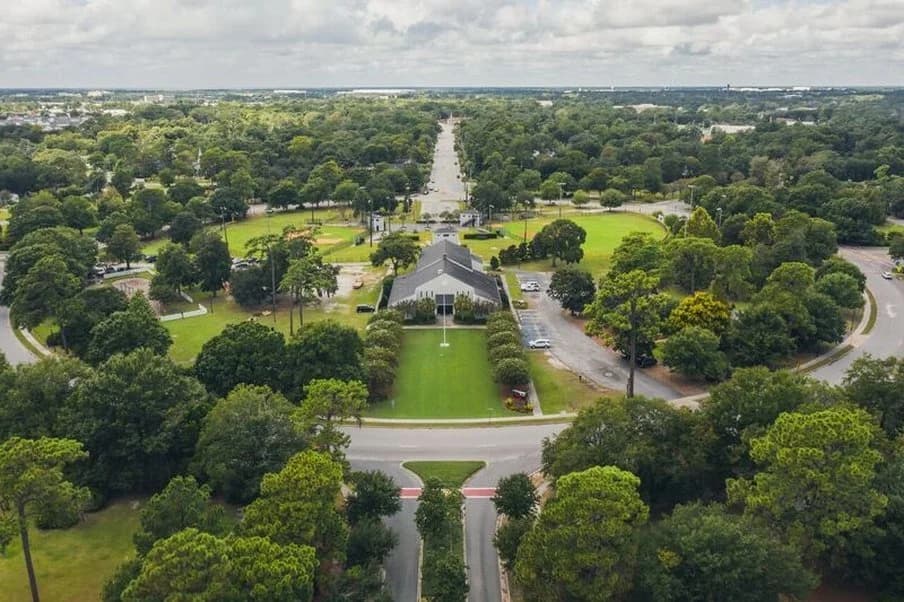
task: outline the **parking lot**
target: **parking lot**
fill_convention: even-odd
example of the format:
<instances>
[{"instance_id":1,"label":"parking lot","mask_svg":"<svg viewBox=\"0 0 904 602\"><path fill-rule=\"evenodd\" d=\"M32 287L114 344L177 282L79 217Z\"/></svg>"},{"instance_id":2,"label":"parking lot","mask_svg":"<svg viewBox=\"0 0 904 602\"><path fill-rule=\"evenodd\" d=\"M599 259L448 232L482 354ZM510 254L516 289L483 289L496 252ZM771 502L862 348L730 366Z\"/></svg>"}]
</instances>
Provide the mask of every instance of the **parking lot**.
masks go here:
<instances>
[{"instance_id":1,"label":"parking lot","mask_svg":"<svg viewBox=\"0 0 904 602\"><path fill-rule=\"evenodd\" d=\"M546 338L551 339L549 332L544 321L538 312L533 309L525 309L521 310L516 310L521 324L521 332L523 342L526 346L529 341L541 338ZM535 299L546 294L542 291L546 288L546 283L536 275L521 274L517 274L519 286L526 282L532 281L540 284L541 292L523 292L524 296L529 299Z\"/></svg>"}]
</instances>

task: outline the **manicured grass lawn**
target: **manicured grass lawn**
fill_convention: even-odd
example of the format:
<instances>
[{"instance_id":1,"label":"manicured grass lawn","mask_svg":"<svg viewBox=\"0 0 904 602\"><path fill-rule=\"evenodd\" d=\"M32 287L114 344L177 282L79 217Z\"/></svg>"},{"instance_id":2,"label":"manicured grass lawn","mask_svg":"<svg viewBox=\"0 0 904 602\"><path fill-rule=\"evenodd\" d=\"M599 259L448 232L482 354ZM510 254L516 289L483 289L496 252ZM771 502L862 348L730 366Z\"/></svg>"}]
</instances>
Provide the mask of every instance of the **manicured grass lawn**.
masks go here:
<instances>
[{"instance_id":1,"label":"manicured grass lawn","mask_svg":"<svg viewBox=\"0 0 904 602\"><path fill-rule=\"evenodd\" d=\"M444 487L451 489L458 489L475 473L487 465L482 461L411 461L403 463L404 467L418 475L424 483L430 478L437 478L443 482Z\"/></svg>"},{"instance_id":2,"label":"manicured grass lawn","mask_svg":"<svg viewBox=\"0 0 904 602\"><path fill-rule=\"evenodd\" d=\"M119 501L96 513L88 514L85 520L71 529L43 531L34 528L30 530L31 549L37 577L39 592L43 600L63 602L94 602L99 599L104 584L120 563L134 556L132 536L138 527L139 509L131 509L131 501ZM12 602L31 599L20 542L17 534L5 555L0 555L0 600Z\"/></svg>"},{"instance_id":3,"label":"manicured grass lawn","mask_svg":"<svg viewBox=\"0 0 904 602\"><path fill-rule=\"evenodd\" d=\"M612 395L612 392L603 391L580 379L577 375L570 371L552 364L544 352L540 351L530 351L528 355L532 380L540 400L541 408L545 414L555 414L563 412L576 412L591 405L602 397Z\"/></svg>"},{"instance_id":4,"label":"manicured grass lawn","mask_svg":"<svg viewBox=\"0 0 904 602\"><path fill-rule=\"evenodd\" d=\"M493 379L485 345L485 334L483 330L465 329L447 329L448 347L439 347L443 337L441 329L405 330L393 395L391 399L371 406L367 412L368 416L386 418L488 418L518 414L504 408L500 390Z\"/></svg>"},{"instance_id":5,"label":"manicured grass lawn","mask_svg":"<svg viewBox=\"0 0 904 602\"><path fill-rule=\"evenodd\" d=\"M587 231L587 239L583 246L584 257L578 266L589 271L596 277L600 276L608 267L609 258L612 252L626 234L633 232L649 232L664 236L666 231L653 217L628 212L608 212L595 214L566 214L562 217L572 220ZM492 255L498 255L499 251L513 244L517 245L523 240L524 228L524 221L505 223L504 230L506 237L501 239L466 241L468 247L487 263ZM527 238L528 242L546 225L558 218L557 214L551 214L527 220ZM521 267L526 270L547 271L552 269L551 260L524 263Z\"/></svg>"},{"instance_id":6,"label":"manicured grass lawn","mask_svg":"<svg viewBox=\"0 0 904 602\"><path fill-rule=\"evenodd\" d=\"M904 234L904 226L891 222L887 222L881 226L877 226L877 230L885 234L897 233Z\"/></svg>"},{"instance_id":7,"label":"manicured grass lawn","mask_svg":"<svg viewBox=\"0 0 904 602\"><path fill-rule=\"evenodd\" d=\"M197 317L164 322L173 339L169 354L176 362L187 363L193 360L205 342L218 334L229 324L245 321L252 317L255 312L244 309L231 299L227 299L220 293L213 301L213 312ZM329 318L360 329L365 325L370 314L359 314L354 311L357 304L375 304L378 298L381 283L356 290L346 297L339 297L332 299L338 303L330 312L318 306L306 306L304 310L305 323L322 320ZM263 324L274 327L289 336L289 304L278 306L275 323L272 315L256 317ZM210 299L208 294L192 290L187 292L198 302L210 308ZM297 306L294 310L294 327L298 329L298 313ZM269 305L260 307L260 311L266 311L270 309Z\"/></svg>"}]
</instances>

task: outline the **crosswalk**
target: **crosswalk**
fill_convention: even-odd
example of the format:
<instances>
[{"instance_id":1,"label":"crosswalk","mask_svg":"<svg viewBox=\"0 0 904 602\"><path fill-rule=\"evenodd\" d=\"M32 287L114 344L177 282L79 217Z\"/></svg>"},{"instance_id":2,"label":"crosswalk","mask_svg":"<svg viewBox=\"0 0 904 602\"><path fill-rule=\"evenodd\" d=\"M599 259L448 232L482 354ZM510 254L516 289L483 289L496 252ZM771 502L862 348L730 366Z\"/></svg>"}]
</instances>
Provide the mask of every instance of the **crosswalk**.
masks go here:
<instances>
[{"instance_id":1,"label":"crosswalk","mask_svg":"<svg viewBox=\"0 0 904 602\"><path fill-rule=\"evenodd\" d=\"M495 494L495 488L489 487L465 487L460 490L463 496L467 499L491 499ZM401 500L416 500L422 492L422 488L401 488Z\"/></svg>"}]
</instances>

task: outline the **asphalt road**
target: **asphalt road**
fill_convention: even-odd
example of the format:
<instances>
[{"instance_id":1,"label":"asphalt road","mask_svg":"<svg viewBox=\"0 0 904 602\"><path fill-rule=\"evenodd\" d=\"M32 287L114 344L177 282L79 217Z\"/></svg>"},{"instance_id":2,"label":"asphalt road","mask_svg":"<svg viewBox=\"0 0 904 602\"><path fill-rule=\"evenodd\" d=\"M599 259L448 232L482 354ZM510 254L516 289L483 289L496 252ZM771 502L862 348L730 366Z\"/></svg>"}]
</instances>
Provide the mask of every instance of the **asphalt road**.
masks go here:
<instances>
[{"instance_id":1,"label":"asphalt road","mask_svg":"<svg viewBox=\"0 0 904 602\"><path fill-rule=\"evenodd\" d=\"M401 486L420 486L416 478L400 466L402 462L410 460L484 460L488 466L476 474L466 485L477 487L495 487L500 477L517 472L532 472L540 466L540 444L543 439L561 431L566 424L512 427L492 427L453 429L427 429L353 428L346 429L353 438L347 454L354 469L380 469L394 477ZM487 499L470 499L465 502L466 524L465 539L471 602L498 602L501 598L496 551L492 544L496 515L493 504ZM414 523L415 501L403 502L403 511L386 523L399 535L399 544L386 565L390 587L396 602L414 602L416 598L418 554L418 536Z\"/></svg>"},{"instance_id":2,"label":"asphalt road","mask_svg":"<svg viewBox=\"0 0 904 602\"><path fill-rule=\"evenodd\" d=\"M9 309L4 306L0 306L0 350L10 364L15 365L34 361L34 357L28 349L23 346L15 335L9 316ZM5 270L7 255L5 252L0 255L0 288L2 288L2 283Z\"/></svg>"},{"instance_id":3,"label":"asphalt road","mask_svg":"<svg viewBox=\"0 0 904 602\"><path fill-rule=\"evenodd\" d=\"M458 201L465 199L466 195L463 181L460 174L457 157L454 147L454 123L450 121L439 122L442 129L438 136L437 142L435 146L428 193L424 195L417 195L413 197L421 201L421 211L436 216L445 211L453 212L458 209Z\"/></svg>"},{"instance_id":4,"label":"asphalt road","mask_svg":"<svg viewBox=\"0 0 904 602\"><path fill-rule=\"evenodd\" d=\"M821 367L809 374L815 378L835 384L841 383L847 370L856 359L867 354L880 358L892 356L904 356L904 329L901 325L900 317L904 312L904 281L898 279L886 280L881 277L881 272L893 270L894 265L889 256L886 248L843 247L840 251L841 256L856 264L867 277L867 286L874 296L877 304L877 319L873 330L860 342L858 347L836 362Z\"/></svg>"}]
</instances>

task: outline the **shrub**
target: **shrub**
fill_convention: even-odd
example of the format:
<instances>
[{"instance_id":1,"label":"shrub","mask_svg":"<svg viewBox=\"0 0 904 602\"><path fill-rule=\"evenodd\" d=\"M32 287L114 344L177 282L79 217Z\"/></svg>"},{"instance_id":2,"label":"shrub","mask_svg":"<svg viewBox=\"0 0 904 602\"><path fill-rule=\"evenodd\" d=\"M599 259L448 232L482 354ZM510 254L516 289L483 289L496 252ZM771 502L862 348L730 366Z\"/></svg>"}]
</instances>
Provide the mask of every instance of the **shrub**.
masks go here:
<instances>
[{"instance_id":1,"label":"shrub","mask_svg":"<svg viewBox=\"0 0 904 602\"><path fill-rule=\"evenodd\" d=\"M502 384L509 386L517 386L526 384L530 381L528 366L527 362L523 359L511 358L505 358L498 362L495 368L494 373L496 380Z\"/></svg>"},{"instance_id":2,"label":"shrub","mask_svg":"<svg viewBox=\"0 0 904 602\"><path fill-rule=\"evenodd\" d=\"M490 360L494 365L503 359L509 358L524 359L525 355L523 347L519 344L503 344L490 349L489 354Z\"/></svg>"},{"instance_id":3,"label":"shrub","mask_svg":"<svg viewBox=\"0 0 904 602\"><path fill-rule=\"evenodd\" d=\"M387 349L395 353L399 350L401 341L399 336L389 330L373 329L367 333L365 344L366 348L375 347Z\"/></svg>"},{"instance_id":4,"label":"shrub","mask_svg":"<svg viewBox=\"0 0 904 602\"><path fill-rule=\"evenodd\" d=\"M498 332L487 337L487 348L490 350L502 345L520 345L520 339L517 334L507 331L503 332Z\"/></svg>"}]
</instances>

